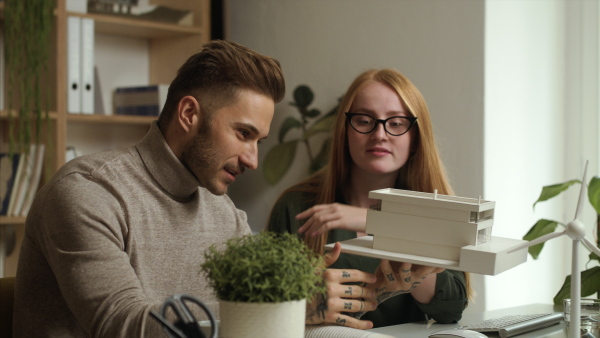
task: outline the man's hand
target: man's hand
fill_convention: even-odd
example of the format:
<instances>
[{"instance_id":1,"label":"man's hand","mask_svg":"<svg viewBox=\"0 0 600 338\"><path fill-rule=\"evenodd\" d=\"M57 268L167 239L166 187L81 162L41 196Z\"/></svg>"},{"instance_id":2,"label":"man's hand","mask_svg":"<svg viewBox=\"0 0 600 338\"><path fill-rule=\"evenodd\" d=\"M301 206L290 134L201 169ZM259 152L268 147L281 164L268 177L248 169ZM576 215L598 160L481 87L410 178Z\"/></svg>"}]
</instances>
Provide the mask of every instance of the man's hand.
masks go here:
<instances>
[{"instance_id":1,"label":"man's hand","mask_svg":"<svg viewBox=\"0 0 600 338\"><path fill-rule=\"evenodd\" d=\"M358 232L365 232L366 224L367 209L338 203L324 204L316 205L296 215L297 220L307 219L305 223L298 230L299 233L315 237L333 229L343 229Z\"/></svg>"},{"instance_id":2,"label":"man's hand","mask_svg":"<svg viewBox=\"0 0 600 338\"><path fill-rule=\"evenodd\" d=\"M307 303L306 324L334 323L359 329L368 329L373 327L372 322L357 319L342 313L347 312L353 313L371 311L376 308L375 293L373 290L357 285L351 285L343 284L349 282L376 283L375 275L357 270L347 269L326 269L323 273L324 280L327 285L327 294L315 297L311 302ZM341 252L341 245L336 243L332 251L326 254L324 258L327 266L329 266L337 260Z\"/></svg>"}]
</instances>

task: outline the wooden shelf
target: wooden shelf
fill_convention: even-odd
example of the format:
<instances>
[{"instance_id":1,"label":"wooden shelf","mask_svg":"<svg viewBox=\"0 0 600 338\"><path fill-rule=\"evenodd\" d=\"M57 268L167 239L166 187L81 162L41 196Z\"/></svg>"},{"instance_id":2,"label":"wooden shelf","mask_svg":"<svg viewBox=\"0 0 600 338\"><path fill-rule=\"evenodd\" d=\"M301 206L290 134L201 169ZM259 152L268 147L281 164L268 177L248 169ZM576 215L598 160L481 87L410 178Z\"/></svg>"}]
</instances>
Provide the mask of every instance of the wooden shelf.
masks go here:
<instances>
[{"instance_id":1,"label":"wooden shelf","mask_svg":"<svg viewBox=\"0 0 600 338\"><path fill-rule=\"evenodd\" d=\"M25 224L26 218L27 217L21 217L9 216L11 217L5 216L0 216L0 225L14 225Z\"/></svg>"},{"instance_id":2,"label":"wooden shelf","mask_svg":"<svg viewBox=\"0 0 600 338\"><path fill-rule=\"evenodd\" d=\"M9 115L9 111L5 110L0 110L0 119L3 120L8 119ZM48 114L48 118L51 120L56 120L58 115L56 112L50 111ZM12 118L16 118L17 111L12 111L11 114L14 117ZM41 118L43 119L46 117L44 116Z\"/></svg>"},{"instance_id":3,"label":"wooden shelf","mask_svg":"<svg viewBox=\"0 0 600 338\"><path fill-rule=\"evenodd\" d=\"M76 16L93 19L95 22L95 33L101 33L140 38L162 38L188 34L192 35L197 34L203 34L202 28L193 26L186 26L157 22L125 17L107 15L103 14L83 13L67 12L67 16Z\"/></svg>"},{"instance_id":4,"label":"wooden shelf","mask_svg":"<svg viewBox=\"0 0 600 338\"><path fill-rule=\"evenodd\" d=\"M70 122L78 122L94 124L117 124L146 125L150 125L152 121L156 120L159 117L155 116L141 116L119 115L94 115L72 114L68 114L66 119Z\"/></svg>"}]
</instances>

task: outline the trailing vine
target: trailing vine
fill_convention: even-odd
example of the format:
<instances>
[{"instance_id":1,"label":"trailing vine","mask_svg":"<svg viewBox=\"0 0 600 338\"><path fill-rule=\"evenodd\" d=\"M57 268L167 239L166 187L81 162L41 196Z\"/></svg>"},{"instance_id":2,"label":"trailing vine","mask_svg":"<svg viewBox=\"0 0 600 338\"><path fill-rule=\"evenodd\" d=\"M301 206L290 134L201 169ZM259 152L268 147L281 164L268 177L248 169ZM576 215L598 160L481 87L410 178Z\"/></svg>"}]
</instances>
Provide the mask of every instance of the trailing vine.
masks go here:
<instances>
[{"instance_id":1,"label":"trailing vine","mask_svg":"<svg viewBox=\"0 0 600 338\"><path fill-rule=\"evenodd\" d=\"M49 100L50 90L45 90L46 95L42 99L42 86L48 86L42 81L48 77L48 63L50 43L50 38L53 22L53 10L54 2L46 0L5 0L4 39L5 63L7 85L6 100L8 112L9 144L11 154L18 152L27 152L31 143L40 143L42 120L45 116L48 121Z\"/></svg>"}]
</instances>

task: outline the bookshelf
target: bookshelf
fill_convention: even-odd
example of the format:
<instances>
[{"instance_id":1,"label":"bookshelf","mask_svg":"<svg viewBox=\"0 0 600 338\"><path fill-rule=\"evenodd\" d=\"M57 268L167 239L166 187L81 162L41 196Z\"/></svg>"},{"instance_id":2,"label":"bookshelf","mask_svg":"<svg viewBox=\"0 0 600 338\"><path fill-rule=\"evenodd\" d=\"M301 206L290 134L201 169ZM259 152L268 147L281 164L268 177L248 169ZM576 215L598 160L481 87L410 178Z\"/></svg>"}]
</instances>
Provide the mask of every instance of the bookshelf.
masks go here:
<instances>
[{"instance_id":1,"label":"bookshelf","mask_svg":"<svg viewBox=\"0 0 600 338\"><path fill-rule=\"evenodd\" d=\"M142 20L105 14L69 12L66 7L66 0L54 0L54 25L51 38L51 54L48 60L50 86L50 108L49 119L44 121L40 127L45 131L41 141L48 144L44 160L45 174L42 180L42 186L65 162L65 153L67 146L83 146L82 154L113 148L130 146L145 134L150 124L157 117L112 115L112 106L104 104L106 115L98 115L68 114L67 109L67 57L67 18L70 16L93 19L95 40L94 49L95 54L109 55L109 60L104 59L102 67L98 66L102 97L110 98L115 87L129 84L123 82L131 79L111 79L110 74L117 74L131 66L131 60L123 61L123 55L110 49L115 47L102 42L122 39L143 46L141 52L146 64L142 78L136 84L170 83L180 65L191 55L199 50L203 44L210 40L210 0L149 0L149 4L166 6L189 11L193 14L193 24L189 26ZM11 255L5 260L4 275L9 276L16 272L16 263L25 217L0 216L0 227L16 226L17 246ZM9 112L0 108L0 141L7 142ZM4 3L0 1L0 25L3 24L6 9ZM102 130L102 138L86 137L90 130L95 131ZM103 102L111 102L108 98Z\"/></svg>"}]
</instances>

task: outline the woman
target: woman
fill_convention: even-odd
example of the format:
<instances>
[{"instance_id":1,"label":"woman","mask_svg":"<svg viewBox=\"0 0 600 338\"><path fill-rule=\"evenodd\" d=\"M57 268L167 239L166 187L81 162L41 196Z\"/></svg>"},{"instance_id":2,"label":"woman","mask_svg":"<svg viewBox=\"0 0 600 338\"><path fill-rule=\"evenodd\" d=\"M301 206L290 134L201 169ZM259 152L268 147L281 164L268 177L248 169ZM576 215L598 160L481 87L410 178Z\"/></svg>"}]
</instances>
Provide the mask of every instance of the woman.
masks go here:
<instances>
[{"instance_id":1,"label":"woman","mask_svg":"<svg viewBox=\"0 0 600 338\"><path fill-rule=\"evenodd\" d=\"M434 140L430 118L426 103L417 88L399 72L389 69L367 71L359 75L350 86L340 104L335 124L329 163L326 167L302 182L287 189L277 201L271 213L267 231L300 233L310 248L316 252L322 254L324 244L346 240L366 235L365 231L367 210L375 201L368 198L369 191L390 187L425 192L433 192L435 188L441 194L452 195L452 190L448 182ZM375 311L367 312L361 319L370 320L377 327L431 319L446 323L458 321L467 303L468 287L468 274L459 272L405 264L401 266L372 258L343 254L330 268L356 269L376 274L379 284L372 286L378 295L377 299L380 303ZM380 281L387 277L392 265L399 274L412 272L413 280L420 280L414 287L383 302L385 291Z\"/></svg>"}]
</instances>

